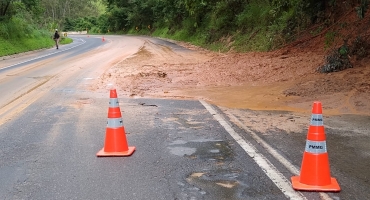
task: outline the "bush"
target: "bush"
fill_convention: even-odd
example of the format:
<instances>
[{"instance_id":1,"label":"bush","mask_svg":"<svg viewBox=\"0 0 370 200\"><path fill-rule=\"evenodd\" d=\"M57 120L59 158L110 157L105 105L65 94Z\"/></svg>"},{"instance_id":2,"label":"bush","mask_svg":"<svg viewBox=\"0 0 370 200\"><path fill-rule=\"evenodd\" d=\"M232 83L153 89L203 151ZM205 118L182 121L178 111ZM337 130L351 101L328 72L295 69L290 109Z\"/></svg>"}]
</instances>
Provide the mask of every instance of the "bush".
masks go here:
<instances>
[{"instance_id":1,"label":"bush","mask_svg":"<svg viewBox=\"0 0 370 200\"><path fill-rule=\"evenodd\" d=\"M352 45L348 45L347 39L345 40L343 45L337 49L332 50L332 51L326 58L326 64L318 68L318 71L322 73L327 73L341 71L353 67L350 61L350 56L355 56L357 60L363 59L363 58L367 57L368 53L370 49L370 44L368 41L361 37L357 37L353 40Z\"/></svg>"},{"instance_id":2,"label":"bush","mask_svg":"<svg viewBox=\"0 0 370 200\"><path fill-rule=\"evenodd\" d=\"M70 38L66 37L62 37L60 41L60 44L68 44L73 42L74 41Z\"/></svg>"},{"instance_id":3,"label":"bush","mask_svg":"<svg viewBox=\"0 0 370 200\"><path fill-rule=\"evenodd\" d=\"M358 36L359 37L356 37L352 44L352 47L350 51L350 55L352 56L356 56L356 59L359 60L368 56L369 54L370 46L369 42L362 37Z\"/></svg>"},{"instance_id":4,"label":"bush","mask_svg":"<svg viewBox=\"0 0 370 200\"><path fill-rule=\"evenodd\" d=\"M269 24L271 15L270 14L271 9L272 9L268 2L264 1L259 1L261 2L252 2L246 6L242 12L236 16L236 24L239 28L240 30L245 31L255 29L255 28L267 26Z\"/></svg>"},{"instance_id":5,"label":"bush","mask_svg":"<svg viewBox=\"0 0 370 200\"><path fill-rule=\"evenodd\" d=\"M352 68L352 66L349 60L349 58L348 54L349 50L348 46L343 45L338 49L333 50L326 58L327 64L318 68L318 71L322 73L327 73L341 71L348 68Z\"/></svg>"}]
</instances>

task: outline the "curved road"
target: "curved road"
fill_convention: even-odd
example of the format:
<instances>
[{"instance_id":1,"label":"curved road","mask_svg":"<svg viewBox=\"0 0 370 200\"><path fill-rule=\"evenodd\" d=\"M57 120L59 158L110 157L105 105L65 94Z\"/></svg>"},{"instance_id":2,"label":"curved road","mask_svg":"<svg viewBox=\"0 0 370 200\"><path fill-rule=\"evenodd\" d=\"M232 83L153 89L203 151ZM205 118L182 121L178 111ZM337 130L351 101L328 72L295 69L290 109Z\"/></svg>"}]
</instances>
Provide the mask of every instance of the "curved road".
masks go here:
<instances>
[{"instance_id":1,"label":"curved road","mask_svg":"<svg viewBox=\"0 0 370 200\"><path fill-rule=\"evenodd\" d=\"M348 173L350 162L360 162L353 169L360 171L368 166L369 162L367 153L361 154L353 152L351 160L343 161L338 154L342 151L351 152L351 147L342 144L343 138L329 127L328 131L337 141L328 144L328 148L340 152L331 154L335 163L344 165L331 167L343 190L339 193L297 192L291 188L290 177L299 173L299 169L305 142L305 130L293 137L277 129L263 133L257 131L251 126L246 126L241 116L248 115L252 122L259 112L221 108L202 101L193 101L133 98L118 98L129 145L137 148L131 157L96 158L96 154L104 145L109 94L92 92L89 88L94 80L113 65L133 55L149 40L158 47L167 46L174 52L187 50L172 43L152 38L128 36L107 36L103 42L101 37L73 36L74 40L72 44L61 46L59 50L53 49L44 50L0 61L0 179L2 183L0 187L0 199L369 199L369 172L364 173L362 177L357 173ZM370 140L367 134L360 135L361 131L353 130L365 141ZM289 117L289 113L271 113L269 115ZM335 119L330 119L328 124L335 124ZM341 144L344 150L339 150L337 144Z\"/></svg>"}]
</instances>

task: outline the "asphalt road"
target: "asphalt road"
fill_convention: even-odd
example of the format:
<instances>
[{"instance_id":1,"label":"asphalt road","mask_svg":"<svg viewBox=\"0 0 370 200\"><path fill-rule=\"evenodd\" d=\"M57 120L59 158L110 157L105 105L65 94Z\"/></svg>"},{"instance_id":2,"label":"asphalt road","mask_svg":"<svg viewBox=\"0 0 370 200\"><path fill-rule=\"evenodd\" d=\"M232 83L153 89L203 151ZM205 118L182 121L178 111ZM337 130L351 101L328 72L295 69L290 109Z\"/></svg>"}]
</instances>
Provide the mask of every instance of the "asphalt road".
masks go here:
<instances>
[{"instance_id":1,"label":"asphalt road","mask_svg":"<svg viewBox=\"0 0 370 200\"><path fill-rule=\"evenodd\" d=\"M111 41L119 40L118 36L107 37L108 42L102 42L101 37L79 37L74 44L61 47L59 53L54 49L47 50L11 59L0 61L0 182L0 199L290 199L370 199L369 182L370 155L368 127L370 119L366 117L350 116L331 117L325 122L332 176L338 179L342 191L337 193L299 192L292 190L289 177L298 174L304 148L307 129L294 134L288 133L278 128L262 132L255 127L244 124L243 120L266 113L270 115L283 118L294 119L295 114L283 112L238 110L219 107L200 101L130 98L122 98L118 95L124 125L129 146L135 146L136 150L131 157L119 157L99 158L95 155L104 145L109 97L109 93L95 93L86 89L94 77L98 76L101 68L107 68L113 63L118 62L118 57L132 55L139 49L142 42L140 38L124 36L126 49L120 53L112 53L110 58L100 57L98 52L110 50L106 46ZM160 42L156 39L158 45L167 45L176 50L172 43Z\"/></svg>"}]
</instances>

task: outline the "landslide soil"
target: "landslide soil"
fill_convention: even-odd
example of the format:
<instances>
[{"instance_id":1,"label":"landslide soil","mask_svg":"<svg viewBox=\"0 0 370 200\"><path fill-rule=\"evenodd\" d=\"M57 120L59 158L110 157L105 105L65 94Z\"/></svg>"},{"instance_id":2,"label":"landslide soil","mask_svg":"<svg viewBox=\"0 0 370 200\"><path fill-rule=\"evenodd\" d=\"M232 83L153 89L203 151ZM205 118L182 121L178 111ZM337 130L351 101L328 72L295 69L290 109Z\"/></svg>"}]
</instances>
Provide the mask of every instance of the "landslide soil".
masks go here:
<instances>
[{"instance_id":1,"label":"landslide soil","mask_svg":"<svg viewBox=\"0 0 370 200\"><path fill-rule=\"evenodd\" d=\"M303 50L260 53L227 53L223 54L211 52L185 44L180 44L193 51L174 51L170 48L163 46L159 47L147 40L139 52L132 57L122 61L106 71L99 79L98 83L94 86L94 90L106 90L113 85L119 90L119 94L134 97L149 97L191 99L202 99L220 106L231 108L242 108L256 110L281 110L301 112L310 112L313 101L317 100L322 102L326 114L353 114L370 115L370 73L369 58L356 63L354 67L343 71L326 74L317 73L317 68L325 63L325 52Z\"/></svg>"},{"instance_id":2,"label":"landslide soil","mask_svg":"<svg viewBox=\"0 0 370 200\"><path fill-rule=\"evenodd\" d=\"M324 74L317 72L317 68L325 64L325 56L329 53L324 47L324 34L272 52L234 53L223 53L211 52L185 43L175 42L185 49L174 49L164 45L159 45L147 37L143 46L135 55L116 64L105 72L99 78L97 84L93 86L92 90L105 90L113 85L118 89L120 96L124 95L132 97L149 97L187 99L202 99L223 107L241 109L264 110L279 110L310 113L313 101L321 101L325 114L337 115L344 114L370 115L370 66L369 57L361 60L350 58L354 67L343 71Z\"/></svg>"}]
</instances>

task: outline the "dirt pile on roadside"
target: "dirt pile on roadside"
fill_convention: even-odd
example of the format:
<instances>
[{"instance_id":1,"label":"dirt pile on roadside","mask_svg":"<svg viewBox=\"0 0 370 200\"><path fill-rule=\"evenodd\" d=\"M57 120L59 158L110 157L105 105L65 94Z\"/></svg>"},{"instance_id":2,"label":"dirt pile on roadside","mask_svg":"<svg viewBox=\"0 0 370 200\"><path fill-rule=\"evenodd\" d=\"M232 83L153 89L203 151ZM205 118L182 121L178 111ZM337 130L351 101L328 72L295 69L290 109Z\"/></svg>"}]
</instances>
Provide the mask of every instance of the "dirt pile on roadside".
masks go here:
<instances>
[{"instance_id":1,"label":"dirt pile on roadside","mask_svg":"<svg viewBox=\"0 0 370 200\"><path fill-rule=\"evenodd\" d=\"M143 47L135 56L125 60L108 70L100 77L99 82L95 89L106 89L112 84L119 88L122 94L132 97L148 97L171 98L202 99L207 100L215 104L231 108L245 108L257 110L283 110L303 112L310 112L313 101L317 100L322 101L326 114L353 114L370 115L370 69L369 58L358 60L351 58L353 68L338 72L324 74L317 72L317 68L325 64L325 57L328 51L323 48L325 37L323 35L316 37L312 37L312 40L306 39L277 51L264 53L215 53L184 43L177 43L193 51L174 51L167 47L154 44L148 39ZM348 27L347 30L354 31Z\"/></svg>"},{"instance_id":2,"label":"dirt pile on roadside","mask_svg":"<svg viewBox=\"0 0 370 200\"><path fill-rule=\"evenodd\" d=\"M237 108L246 108L260 110L286 110L306 112L310 110L312 101L317 100L322 101L327 113L336 114L346 113L357 114L368 114L370 110L370 67L365 60L354 68L339 72L327 74L319 74L316 70L324 61L324 54L312 52L290 52L250 53L240 54L230 53L224 54L214 53L203 50L178 52L174 52L168 48L158 47L148 41L144 46L135 56L123 61L106 71L99 80L100 84L94 89L107 89L111 83L120 89L120 94L132 97L186 98L187 99L203 99L222 106Z\"/></svg>"}]
</instances>

